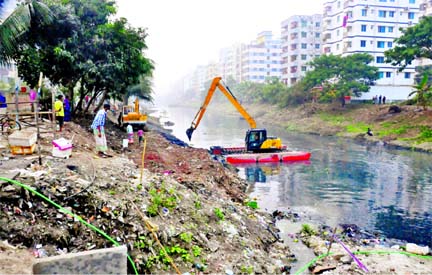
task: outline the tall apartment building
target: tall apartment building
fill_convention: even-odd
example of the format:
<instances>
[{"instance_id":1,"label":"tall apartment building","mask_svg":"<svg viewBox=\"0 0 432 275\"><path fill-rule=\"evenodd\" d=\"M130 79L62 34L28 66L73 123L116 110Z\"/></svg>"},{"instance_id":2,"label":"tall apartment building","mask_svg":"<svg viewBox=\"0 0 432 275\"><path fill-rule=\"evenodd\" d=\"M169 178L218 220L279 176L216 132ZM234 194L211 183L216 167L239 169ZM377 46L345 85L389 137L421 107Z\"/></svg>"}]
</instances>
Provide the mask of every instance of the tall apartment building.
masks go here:
<instances>
[{"instance_id":1,"label":"tall apartment building","mask_svg":"<svg viewBox=\"0 0 432 275\"><path fill-rule=\"evenodd\" d=\"M273 77L281 78L281 39L274 39L271 31L264 31L259 33L256 39L249 44L244 46L242 53L242 62L241 81L248 81L260 83L264 82L266 78Z\"/></svg>"},{"instance_id":2,"label":"tall apartment building","mask_svg":"<svg viewBox=\"0 0 432 275\"><path fill-rule=\"evenodd\" d=\"M321 54L321 41L322 15L318 14L313 15L298 15L292 16L281 23L282 33L281 31L282 49L281 57L282 59L282 73L281 78L284 83L289 86L293 85L304 76L309 67L307 63L317 57Z\"/></svg>"},{"instance_id":3,"label":"tall apartment building","mask_svg":"<svg viewBox=\"0 0 432 275\"><path fill-rule=\"evenodd\" d=\"M398 72L398 68L384 62L384 51L394 47L394 39L401 35L399 28L406 28L417 23L419 18L419 14L420 0L363 0L359 1L349 0L334 0L324 3L323 32L323 52L326 54L335 54L344 56L355 53L369 53L374 57L372 65L379 67L379 79L368 94L364 94L362 98L370 98L374 95L384 95L389 99L406 99L412 88L415 72L415 64L410 65L402 72Z\"/></svg>"},{"instance_id":4,"label":"tall apartment building","mask_svg":"<svg viewBox=\"0 0 432 275\"><path fill-rule=\"evenodd\" d=\"M432 1L430 0L423 0L420 4L420 17L425 16L432 16ZM432 60L423 58L419 60L419 66L428 66L432 65Z\"/></svg>"},{"instance_id":5,"label":"tall apartment building","mask_svg":"<svg viewBox=\"0 0 432 275\"><path fill-rule=\"evenodd\" d=\"M242 44L236 44L229 47L221 49L219 55L219 60L221 76L224 79L233 78L237 82L241 82L241 62Z\"/></svg>"}]
</instances>

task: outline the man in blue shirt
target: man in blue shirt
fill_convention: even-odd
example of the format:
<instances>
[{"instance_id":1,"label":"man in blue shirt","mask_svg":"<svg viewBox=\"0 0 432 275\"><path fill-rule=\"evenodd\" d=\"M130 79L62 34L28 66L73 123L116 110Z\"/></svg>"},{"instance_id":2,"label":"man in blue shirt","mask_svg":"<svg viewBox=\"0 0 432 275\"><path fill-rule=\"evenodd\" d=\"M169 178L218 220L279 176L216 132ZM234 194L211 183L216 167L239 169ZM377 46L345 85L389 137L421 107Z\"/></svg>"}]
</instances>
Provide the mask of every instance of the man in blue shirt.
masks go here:
<instances>
[{"instance_id":1,"label":"man in blue shirt","mask_svg":"<svg viewBox=\"0 0 432 275\"><path fill-rule=\"evenodd\" d=\"M94 134L96 146L96 150L99 156L104 157L111 157L110 155L106 154L107 149L108 150L105 133L104 127L106 121L107 111L111 109L109 104L104 104L103 109L99 110L96 115L91 126L92 129Z\"/></svg>"}]
</instances>

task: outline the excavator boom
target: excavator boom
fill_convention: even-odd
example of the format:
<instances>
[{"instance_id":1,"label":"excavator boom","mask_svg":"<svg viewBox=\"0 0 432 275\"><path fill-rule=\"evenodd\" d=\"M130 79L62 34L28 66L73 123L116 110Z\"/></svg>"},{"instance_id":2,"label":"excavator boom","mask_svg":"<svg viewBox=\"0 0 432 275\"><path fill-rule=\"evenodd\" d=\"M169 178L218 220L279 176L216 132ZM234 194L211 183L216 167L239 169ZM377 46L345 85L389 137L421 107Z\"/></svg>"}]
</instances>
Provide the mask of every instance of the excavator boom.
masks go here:
<instances>
[{"instance_id":1,"label":"excavator boom","mask_svg":"<svg viewBox=\"0 0 432 275\"><path fill-rule=\"evenodd\" d=\"M239 112L245 119L249 124L252 129L256 128L256 122L246 111L240 104L235 97L231 92L228 87L225 87L221 82L221 77L215 77L212 82L205 99L202 105L196 115L191 125L191 127L186 130L186 134L190 141L193 133L193 132L198 126L213 96L213 95L217 88L223 93Z\"/></svg>"}]
</instances>

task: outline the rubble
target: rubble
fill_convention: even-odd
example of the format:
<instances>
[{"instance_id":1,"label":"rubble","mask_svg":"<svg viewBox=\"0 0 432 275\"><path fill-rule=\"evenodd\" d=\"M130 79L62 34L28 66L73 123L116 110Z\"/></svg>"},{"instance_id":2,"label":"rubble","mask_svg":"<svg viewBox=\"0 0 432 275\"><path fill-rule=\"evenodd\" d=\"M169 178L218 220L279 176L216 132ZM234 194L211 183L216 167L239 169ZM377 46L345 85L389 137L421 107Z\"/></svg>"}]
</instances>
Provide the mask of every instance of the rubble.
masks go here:
<instances>
[{"instance_id":1,"label":"rubble","mask_svg":"<svg viewBox=\"0 0 432 275\"><path fill-rule=\"evenodd\" d=\"M182 147L172 143L155 131L146 131L147 146L144 159L145 167L141 172L142 148L136 143L124 153L121 142L126 133L109 124L107 137L113 158L107 159L96 157L93 151L93 135L87 128L73 123L67 123L62 134L67 140L74 136L72 155L67 159L51 157L53 136L45 135L41 141L43 160L40 166L36 158L18 164L12 170L19 174L15 180L27 185L63 207L59 210L32 192L18 186L4 183L0 185L0 240L7 240L11 245L25 247L37 258L111 247L115 245L68 213L71 211L86 222L102 230L116 242L126 245L139 273L174 273L174 264L182 273L189 272L221 273L230 270L234 273L279 273L282 268L289 269L289 260L285 255L291 255L288 247L279 242L274 233L278 231L274 226L271 215L246 206L246 183L238 177L235 172L225 168L222 164L211 159L206 150ZM132 274L133 270L129 263L128 271ZM18 155L17 160L25 158Z\"/></svg>"}]
</instances>

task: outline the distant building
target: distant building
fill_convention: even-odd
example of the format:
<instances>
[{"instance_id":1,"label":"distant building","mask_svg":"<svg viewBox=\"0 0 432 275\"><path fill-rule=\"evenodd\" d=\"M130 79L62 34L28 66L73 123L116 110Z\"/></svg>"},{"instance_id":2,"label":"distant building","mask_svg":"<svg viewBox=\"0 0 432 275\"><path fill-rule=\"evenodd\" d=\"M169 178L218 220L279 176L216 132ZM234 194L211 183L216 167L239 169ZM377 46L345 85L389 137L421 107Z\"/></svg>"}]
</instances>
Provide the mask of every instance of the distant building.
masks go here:
<instances>
[{"instance_id":1,"label":"distant building","mask_svg":"<svg viewBox=\"0 0 432 275\"><path fill-rule=\"evenodd\" d=\"M412 88L415 72L415 64L410 65L403 72L398 72L398 68L385 62L384 51L394 47L394 39L401 36L400 28L406 28L412 26L418 22L419 14L420 0L368 0L364 1L344 0L335 0L324 3L323 32L323 50L324 54L332 54L345 56L350 54L359 53L367 53L373 55L373 65L379 68L379 80L377 80L376 85L371 87L371 92L363 95L364 98L370 98L375 95L381 95L385 96L389 99L406 99Z\"/></svg>"},{"instance_id":2,"label":"distant building","mask_svg":"<svg viewBox=\"0 0 432 275\"><path fill-rule=\"evenodd\" d=\"M14 82L16 78L17 79L18 75L16 66L13 64L9 64L11 65L0 65L0 81L5 83ZM14 0L7 0L5 1L1 1L0 6L0 22L8 16L13 10L16 5L16 1Z\"/></svg>"},{"instance_id":3,"label":"distant building","mask_svg":"<svg viewBox=\"0 0 432 275\"><path fill-rule=\"evenodd\" d=\"M241 81L248 81L262 83L269 77L274 77L281 78L281 39L274 39L271 31L264 31L259 33L256 39L249 44L245 45L242 50L241 69Z\"/></svg>"},{"instance_id":4,"label":"distant building","mask_svg":"<svg viewBox=\"0 0 432 275\"><path fill-rule=\"evenodd\" d=\"M222 79L226 80L230 78L234 79L237 83L241 81L241 62L242 44L235 44L230 47L224 48L220 50L219 57L219 62L221 75Z\"/></svg>"},{"instance_id":5,"label":"distant building","mask_svg":"<svg viewBox=\"0 0 432 275\"><path fill-rule=\"evenodd\" d=\"M302 78L311 67L306 64L321 54L321 33L322 15L318 14L314 15L298 15L292 16L281 23L282 33L281 39L282 41L282 51L281 56L282 62L281 66L282 70L281 76L282 80L286 85L290 86L294 84Z\"/></svg>"},{"instance_id":6,"label":"distant building","mask_svg":"<svg viewBox=\"0 0 432 275\"><path fill-rule=\"evenodd\" d=\"M423 0L420 4L420 18L424 16L432 16L432 1L430 0ZM419 60L419 66L428 66L432 65L432 60L423 58Z\"/></svg>"}]
</instances>

